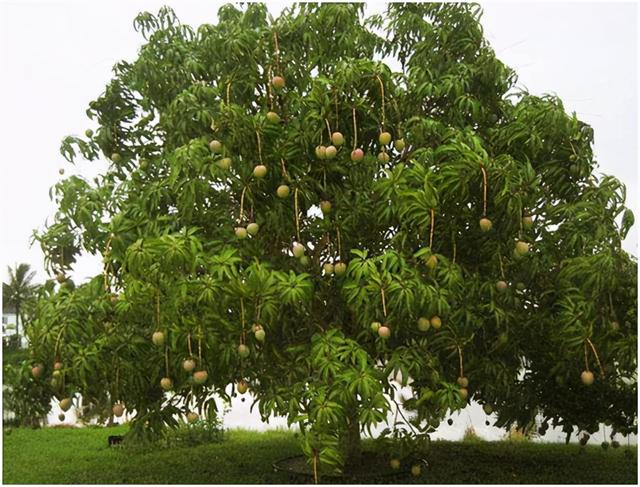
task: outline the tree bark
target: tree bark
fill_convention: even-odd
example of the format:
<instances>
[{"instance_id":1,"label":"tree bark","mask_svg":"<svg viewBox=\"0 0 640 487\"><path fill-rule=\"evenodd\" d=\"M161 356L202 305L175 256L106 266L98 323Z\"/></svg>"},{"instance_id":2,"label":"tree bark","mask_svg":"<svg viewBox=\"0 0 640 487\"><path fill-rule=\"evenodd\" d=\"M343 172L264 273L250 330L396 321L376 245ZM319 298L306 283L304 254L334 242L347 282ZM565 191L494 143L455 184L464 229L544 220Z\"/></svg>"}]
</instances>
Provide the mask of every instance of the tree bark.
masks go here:
<instances>
[{"instance_id":1,"label":"tree bark","mask_svg":"<svg viewBox=\"0 0 640 487\"><path fill-rule=\"evenodd\" d=\"M348 424L343 441L343 445L345 457L345 470L349 470L357 466L361 463L362 455L361 438L360 433L359 422L357 418L357 412L353 412L348 419Z\"/></svg>"}]
</instances>

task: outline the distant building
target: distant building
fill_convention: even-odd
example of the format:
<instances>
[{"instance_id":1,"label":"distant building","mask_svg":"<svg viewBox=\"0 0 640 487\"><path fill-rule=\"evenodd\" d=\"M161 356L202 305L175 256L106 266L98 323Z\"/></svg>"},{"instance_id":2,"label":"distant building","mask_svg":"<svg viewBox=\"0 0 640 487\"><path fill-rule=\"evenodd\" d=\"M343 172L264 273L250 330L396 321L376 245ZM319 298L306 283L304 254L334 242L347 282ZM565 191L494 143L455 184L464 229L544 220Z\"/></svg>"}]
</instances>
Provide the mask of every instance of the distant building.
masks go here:
<instances>
[{"instance_id":1,"label":"distant building","mask_svg":"<svg viewBox=\"0 0 640 487\"><path fill-rule=\"evenodd\" d=\"M16 326L17 322L17 317L16 312L14 308L10 306L3 308L2 319L2 333L3 339L8 337L15 336L17 332ZM21 346L24 347L27 345L27 341L23 334L21 340ZM20 327L22 333L22 328L23 324L21 322Z\"/></svg>"},{"instance_id":2,"label":"distant building","mask_svg":"<svg viewBox=\"0 0 640 487\"><path fill-rule=\"evenodd\" d=\"M16 316L16 312L14 308L9 306L3 309L2 320L3 331L3 335L7 329L12 328L15 334L15 326L17 321ZM13 325L12 327L9 325Z\"/></svg>"}]
</instances>

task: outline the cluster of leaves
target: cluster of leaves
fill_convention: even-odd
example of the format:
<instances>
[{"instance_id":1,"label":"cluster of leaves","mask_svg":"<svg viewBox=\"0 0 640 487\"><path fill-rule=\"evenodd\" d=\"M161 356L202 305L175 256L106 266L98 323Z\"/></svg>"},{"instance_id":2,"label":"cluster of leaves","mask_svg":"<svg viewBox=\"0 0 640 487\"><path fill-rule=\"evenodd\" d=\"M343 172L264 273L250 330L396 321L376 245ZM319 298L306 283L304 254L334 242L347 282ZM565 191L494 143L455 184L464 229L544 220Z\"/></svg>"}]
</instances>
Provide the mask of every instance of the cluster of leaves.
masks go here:
<instances>
[{"instance_id":1,"label":"cluster of leaves","mask_svg":"<svg viewBox=\"0 0 640 487\"><path fill-rule=\"evenodd\" d=\"M53 391L49 385L38 380L32 376L30 363L25 361L20 364L4 364L3 369L3 410L10 416L3 421L7 423L37 428L44 422L51 408L51 399Z\"/></svg>"},{"instance_id":2,"label":"cluster of leaves","mask_svg":"<svg viewBox=\"0 0 640 487\"><path fill-rule=\"evenodd\" d=\"M499 61L483 37L477 4L390 4L385 15L363 18L362 4L296 4L273 20L264 5L252 4L240 9L227 4L220 9L218 24L193 28L180 24L169 9L139 15L134 24L147 40L135 61L117 63L113 80L87 112L100 125L95 133L64 139L61 152L73 163L78 153L91 160L104 153L110 160L109 170L91 183L73 175L57 184L54 193L60 209L54 223L37 236L53 272L64 273L82 249L104 255L104 274L74 289L64 288L40 303L30 338L35 361L64 363L64 381L57 386L60 397L81 391L86 402L120 401L135 413L134 432L155 432L177 424L176 413L196 409L207 414L215 405L211 393L229 397L229 383L246 380L263 417L282 413L305 430L303 448L310 458L340 466L351 449L343 440L382 421L392 409L397 382L410 386L414 394L403 403L412 413L386 432L421 444L447 413L475 399L497 411L498 425L527 424L540 412L549 421L591 430L606 419L622 434L636 429L636 261L620 248L634 217L624 206L624 186L612 177L595 177L591 128L565 111L559 98L514 92L515 73ZM317 144L329 145L336 130L345 138L333 158L318 158ZM181 366L188 357L208 374L203 385ZM583 386L580 375L585 368L596 372L595 384ZM165 333L165 346L157 347L149 339L156 330ZM382 146L378 135L386 130L398 144ZM526 256L513 252L516 240L530 244ZM379 321L391 332L388 340L370 326ZM442 325L420 330L416 323L422 317ZM492 219L492 229L484 233L478 223L483 216ZM169 396L159 386L163 376L173 380ZM333 274L329 263L347 263L346 272ZM292 256L294 241L304 246L305 257ZM399 61L401 71L393 71L380 57ZM257 223L251 236L233 231ZM363 160L350 158L351 149L362 148ZM285 78L284 89L271 82L275 75ZM281 185L289 186L288 196L275 195ZM258 165L267 167L262 178L253 171Z\"/></svg>"}]
</instances>

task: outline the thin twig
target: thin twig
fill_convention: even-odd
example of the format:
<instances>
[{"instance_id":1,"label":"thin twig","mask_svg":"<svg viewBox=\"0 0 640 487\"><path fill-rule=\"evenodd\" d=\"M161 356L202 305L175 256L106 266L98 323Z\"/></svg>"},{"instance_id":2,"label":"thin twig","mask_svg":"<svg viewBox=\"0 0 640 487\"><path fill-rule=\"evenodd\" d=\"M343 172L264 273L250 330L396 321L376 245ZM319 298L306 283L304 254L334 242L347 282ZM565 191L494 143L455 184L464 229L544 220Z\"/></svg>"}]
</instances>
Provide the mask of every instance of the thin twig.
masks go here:
<instances>
[{"instance_id":1,"label":"thin twig","mask_svg":"<svg viewBox=\"0 0 640 487\"><path fill-rule=\"evenodd\" d=\"M396 398L392 397L392 400L396 406L397 410L400 414L406 423L411 429L414 433L415 434L417 434L417 432L411 423L407 419L402 412L398 403L395 399Z\"/></svg>"}]
</instances>

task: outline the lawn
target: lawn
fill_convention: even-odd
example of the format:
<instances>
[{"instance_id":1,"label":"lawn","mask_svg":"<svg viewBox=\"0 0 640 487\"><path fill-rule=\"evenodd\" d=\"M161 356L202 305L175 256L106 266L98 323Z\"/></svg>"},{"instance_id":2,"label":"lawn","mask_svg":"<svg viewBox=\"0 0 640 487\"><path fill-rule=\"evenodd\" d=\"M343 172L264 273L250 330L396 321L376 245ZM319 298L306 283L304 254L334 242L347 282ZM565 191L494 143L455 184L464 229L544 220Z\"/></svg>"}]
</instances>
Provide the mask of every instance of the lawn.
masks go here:
<instances>
[{"instance_id":1,"label":"lawn","mask_svg":"<svg viewBox=\"0 0 640 487\"><path fill-rule=\"evenodd\" d=\"M300 452L296 438L290 432L272 431L261 433L239 430L231 430L223 443L142 451L107 447L107 436L115 434L123 434L127 427L74 429L48 428L39 430L17 429L4 433L3 483L103 484L126 483L232 484L289 483L287 474L273 471L272 462ZM589 446L582 450L578 445L537 444L526 442L450 442L434 441L428 459L431 467L419 478L407 477L396 483L578 483L635 484L637 480L637 451L635 447L625 453L626 448L604 451L598 446Z\"/></svg>"}]
</instances>

